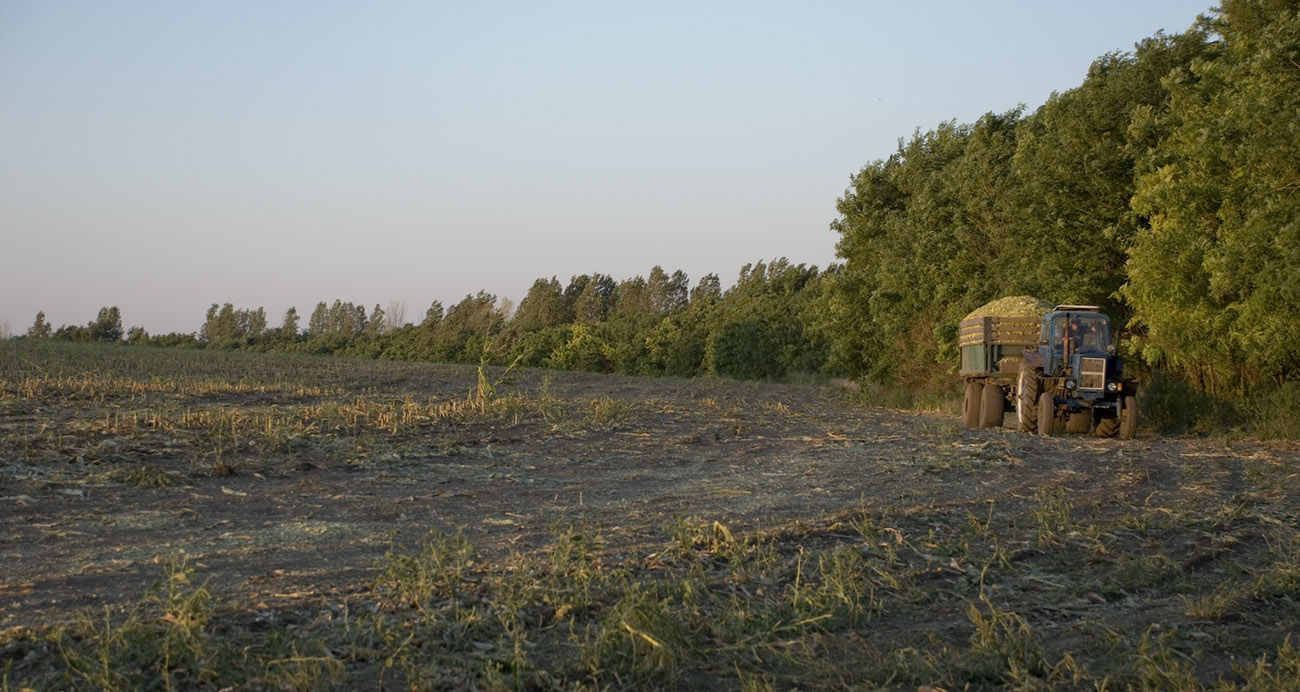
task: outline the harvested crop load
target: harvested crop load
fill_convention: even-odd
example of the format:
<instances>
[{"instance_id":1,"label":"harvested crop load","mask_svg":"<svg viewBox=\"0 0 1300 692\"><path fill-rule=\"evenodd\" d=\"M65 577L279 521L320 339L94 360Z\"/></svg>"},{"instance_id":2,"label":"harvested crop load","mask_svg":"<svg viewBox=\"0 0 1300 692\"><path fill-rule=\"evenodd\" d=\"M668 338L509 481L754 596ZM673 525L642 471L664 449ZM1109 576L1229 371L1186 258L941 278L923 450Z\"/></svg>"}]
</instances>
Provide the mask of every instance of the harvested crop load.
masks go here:
<instances>
[{"instance_id":1,"label":"harvested crop load","mask_svg":"<svg viewBox=\"0 0 1300 692\"><path fill-rule=\"evenodd\" d=\"M987 303L965 316L964 320L986 317L1040 317L1053 310L1056 305L1042 299L1030 296L1008 296Z\"/></svg>"}]
</instances>

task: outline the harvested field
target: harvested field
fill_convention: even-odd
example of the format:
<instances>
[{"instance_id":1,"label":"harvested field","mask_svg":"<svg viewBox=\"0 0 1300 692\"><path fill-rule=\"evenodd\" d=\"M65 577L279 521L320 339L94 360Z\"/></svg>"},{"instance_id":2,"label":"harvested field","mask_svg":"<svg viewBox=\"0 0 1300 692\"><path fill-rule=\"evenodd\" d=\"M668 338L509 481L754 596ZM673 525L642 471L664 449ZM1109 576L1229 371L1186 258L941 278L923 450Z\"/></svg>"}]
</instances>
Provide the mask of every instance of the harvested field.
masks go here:
<instances>
[{"instance_id":1,"label":"harvested field","mask_svg":"<svg viewBox=\"0 0 1300 692\"><path fill-rule=\"evenodd\" d=\"M1151 437L1125 442L1078 436L1040 438L1003 430L961 430L955 415L870 408L830 388L721 381L635 378L560 372L480 372L473 367L19 342L0 342L0 668L9 687L280 689L659 688L787 689L1012 687L1193 689L1293 681L1300 668L1292 638L1300 624L1300 452L1292 445L1240 440Z\"/></svg>"}]
</instances>

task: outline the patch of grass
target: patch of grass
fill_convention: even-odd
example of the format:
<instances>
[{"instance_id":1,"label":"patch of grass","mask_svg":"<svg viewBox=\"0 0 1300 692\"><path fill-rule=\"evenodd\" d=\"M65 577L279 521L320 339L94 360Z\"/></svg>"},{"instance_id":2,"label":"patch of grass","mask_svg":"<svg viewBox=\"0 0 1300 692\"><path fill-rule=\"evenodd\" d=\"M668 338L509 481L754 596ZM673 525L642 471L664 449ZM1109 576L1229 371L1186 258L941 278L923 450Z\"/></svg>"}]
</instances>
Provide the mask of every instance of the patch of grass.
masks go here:
<instances>
[{"instance_id":1,"label":"patch of grass","mask_svg":"<svg viewBox=\"0 0 1300 692\"><path fill-rule=\"evenodd\" d=\"M164 689L178 689L206 685L221 676L224 661L219 660L226 654L213 639L208 627L212 613L211 597L205 587L191 583L193 569L182 558L168 563L162 580L154 585L149 596L118 614L109 609L99 618L87 612L67 628L56 631L53 637L64 669L62 679L69 684L107 690L134 689L157 686Z\"/></svg>"},{"instance_id":2,"label":"patch of grass","mask_svg":"<svg viewBox=\"0 0 1300 692\"><path fill-rule=\"evenodd\" d=\"M1260 391L1251 396L1247 406L1249 423L1247 427L1249 431L1263 438L1296 440L1300 440L1300 416L1296 415L1300 408L1300 382L1292 381L1274 389Z\"/></svg>"},{"instance_id":3,"label":"patch of grass","mask_svg":"<svg viewBox=\"0 0 1300 692\"><path fill-rule=\"evenodd\" d=\"M1062 535L1067 533L1074 527L1070 517L1071 505L1066 488L1058 486L1054 488L1041 490L1036 497L1035 507L1029 511L1034 518L1038 529L1038 542L1039 546L1059 543Z\"/></svg>"},{"instance_id":4,"label":"patch of grass","mask_svg":"<svg viewBox=\"0 0 1300 692\"><path fill-rule=\"evenodd\" d=\"M176 484L176 477L157 467L148 464L144 464L130 469L121 469L113 471L108 474L111 479L115 481L132 485L142 488L167 488Z\"/></svg>"},{"instance_id":5,"label":"patch of grass","mask_svg":"<svg viewBox=\"0 0 1300 692\"><path fill-rule=\"evenodd\" d=\"M633 415L634 407L625 401L608 397L591 401L587 422L594 426L601 427L614 427L626 423Z\"/></svg>"}]
</instances>

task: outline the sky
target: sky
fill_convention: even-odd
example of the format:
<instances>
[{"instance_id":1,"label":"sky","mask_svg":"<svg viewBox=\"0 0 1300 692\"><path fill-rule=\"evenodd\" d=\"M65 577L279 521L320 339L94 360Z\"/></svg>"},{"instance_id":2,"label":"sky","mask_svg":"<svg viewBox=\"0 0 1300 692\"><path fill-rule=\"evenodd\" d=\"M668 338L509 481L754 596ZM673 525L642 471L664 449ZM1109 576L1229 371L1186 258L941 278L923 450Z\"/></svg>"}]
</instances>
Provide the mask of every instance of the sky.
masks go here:
<instances>
[{"instance_id":1,"label":"sky","mask_svg":"<svg viewBox=\"0 0 1300 692\"><path fill-rule=\"evenodd\" d=\"M746 263L777 258L824 267L834 261L836 202L857 170L896 151L899 140L953 118L962 123L1024 104L1032 112L1052 94L1079 85L1093 60L1157 33L1180 33L1211 7L1208 0L1095 0L1091 2L717 2L441 2L0 0L0 328L23 334L41 310L53 325L89 323L102 306L119 306L125 327L142 326L152 334L198 331L210 303L265 309L273 326L291 305L305 316L319 301L406 306L406 319L417 322L434 299L448 306L481 289L518 302L536 278L599 272L621 279L646 274L655 265L698 278L716 272L727 286Z\"/></svg>"}]
</instances>

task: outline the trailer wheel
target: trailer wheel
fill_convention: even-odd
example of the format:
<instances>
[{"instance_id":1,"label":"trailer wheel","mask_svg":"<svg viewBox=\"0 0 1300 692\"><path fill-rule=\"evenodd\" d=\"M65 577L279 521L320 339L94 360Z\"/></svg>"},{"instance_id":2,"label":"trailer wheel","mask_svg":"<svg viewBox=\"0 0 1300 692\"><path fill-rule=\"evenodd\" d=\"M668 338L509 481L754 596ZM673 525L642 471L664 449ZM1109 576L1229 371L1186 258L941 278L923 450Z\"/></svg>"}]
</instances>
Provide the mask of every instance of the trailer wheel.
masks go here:
<instances>
[{"instance_id":1,"label":"trailer wheel","mask_svg":"<svg viewBox=\"0 0 1300 692\"><path fill-rule=\"evenodd\" d=\"M1119 429L1120 422L1118 418L1102 418L1098 423L1095 430L1096 436L1102 438L1111 438L1115 437Z\"/></svg>"},{"instance_id":2,"label":"trailer wheel","mask_svg":"<svg viewBox=\"0 0 1300 692\"><path fill-rule=\"evenodd\" d=\"M980 414L980 427L1000 427L1004 422L1005 400L1002 386L987 381L983 387Z\"/></svg>"},{"instance_id":3,"label":"trailer wheel","mask_svg":"<svg viewBox=\"0 0 1300 692\"><path fill-rule=\"evenodd\" d=\"M981 383L975 380L967 380L965 386L962 419L963 428L972 429L979 426L980 411Z\"/></svg>"},{"instance_id":4,"label":"trailer wheel","mask_svg":"<svg viewBox=\"0 0 1300 692\"><path fill-rule=\"evenodd\" d=\"M1017 414L1020 432L1033 433L1037 431L1037 407L1040 390L1040 384L1041 370L1033 368L1021 367L1017 383Z\"/></svg>"},{"instance_id":5,"label":"trailer wheel","mask_svg":"<svg viewBox=\"0 0 1300 692\"><path fill-rule=\"evenodd\" d=\"M1130 440L1134 438L1136 433L1138 412L1137 407L1136 396L1130 394L1123 397L1119 418L1119 423L1118 427L1120 440Z\"/></svg>"},{"instance_id":6,"label":"trailer wheel","mask_svg":"<svg viewBox=\"0 0 1300 692\"><path fill-rule=\"evenodd\" d=\"M1043 392L1039 395L1037 406L1037 430L1040 436L1052 436L1055 420L1055 405L1053 393L1049 391Z\"/></svg>"},{"instance_id":7,"label":"trailer wheel","mask_svg":"<svg viewBox=\"0 0 1300 692\"><path fill-rule=\"evenodd\" d=\"M1092 427L1092 411L1084 411L1069 414L1066 423L1066 432L1072 434L1086 434L1090 432Z\"/></svg>"}]
</instances>

